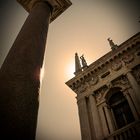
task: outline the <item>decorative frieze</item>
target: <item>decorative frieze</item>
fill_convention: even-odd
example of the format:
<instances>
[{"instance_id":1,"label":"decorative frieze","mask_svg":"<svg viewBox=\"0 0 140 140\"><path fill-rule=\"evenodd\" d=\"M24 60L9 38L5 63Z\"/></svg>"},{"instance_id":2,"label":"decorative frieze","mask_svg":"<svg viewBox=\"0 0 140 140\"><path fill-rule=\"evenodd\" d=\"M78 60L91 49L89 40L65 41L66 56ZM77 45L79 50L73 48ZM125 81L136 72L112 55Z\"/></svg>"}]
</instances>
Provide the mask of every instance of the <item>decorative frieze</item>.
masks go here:
<instances>
[{"instance_id":1,"label":"decorative frieze","mask_svg":"<svg viewBox=\"0 0 140 140\"><path fill-rule=\"evenodd\" d=\"M90 65L71 80L68 82L67 83L70 87L72 90L77 91L84 92L89 88L94 88L94 86L98 87L97 86L99 82L99 86L102 79L106 80L109 77L114 75L112 74L116 74L117 71L121 70L121 72L123 71L122 68L126 66L131 65L131 62L136 61L133 59L138 58L134 57L135 53L138 52L139 48L140 40L140 33L138 33L128 40L120 45L119 46L116 50L110 52L105 55ZM113 80L112 83L112 84L117 85L122 85L120 86L126 85L124 86L129 85L124 78L120 78L119 80L117 79ZM136 69L133 74L137 81L139 82L140 76L139 72ZM124 70L126 70L125 68ZM126 71L125 72L126 74Z\"/></svg>"},{"instance_id":2,"label":"decorative frieze","mask_svg":"<svg viewBox=\"0 0 140 140\"><path fill-rule=\"evenodd\" d=\"M112 70L117 71L120 69L121 69L122 65L122 62L119 60L113 62L111 68L112 66Z\"/></svg>"},{"instance_id":3,"label":"decorative frieze","mask_svg":"<svg viewBox=\"0 0 140 140\"><path fill-rule=\"evenodd\" d=\"M94 93L97 103L101 101L103 96L108 89L109 88L105 85L103 86L94 92L95 94Z\"/></svg>"},{"instance_id":4,"label":"decorative frieze","mask_svg":"<svg viewBox=\"0 0 140 140\"><path fill-rule=\"evenodd\" d=\"M128 54L126 55L121 59L126 63L124 64L128 64L134 60L134 56L132 54Z\"/></svg>"},{"instance_id":5,"label":"decorative frieze","mask_svg":"<svg viewBox=\"0 0 140 140\"><path fill-rule=\"evenodd\" d=\"M76 90L80 93L85 92L87 90L88 86L88 84L87 83L80 85L80 87Z\"/></svg>"},{"instance_id":6,"label":"decorative frieze","mask_svg":"<svg viewBox=\"0 0 140 140\"><path fill-rule=\"evenodd\" d=\"M98 77L97 76L93 76L95 77L92 77L90 81L88 82L90 86L92 86L96 85L98 81Z\"/></svg>"},{"instance_id":7,"label":"decorative frieze","mask_svg":"<svg viewBox=\"0 0 140 140\"><path fill-rule=\"evenodd\" d=\"M111 82L112 84L112 86L120 87L125 88L131 87L130 86L129 82L126 76L124 75L121 76L117 78Z\"/></svg>"},{"instance_id":8,"label":"decorative frieze","mask_svg":"<svg viewBox=\"0 0 140 140\"><path fill-rule=\"evenodd\" d=\"M97 76L87 75L89 76L84 76L84 78L80 78L80 80L78 80L71 85L70 84L70 88L76 92L76 93L80 93L84 92L91 86L92 86L96 85L98 81L98 77Z\"/></svg>"}]
</instances>

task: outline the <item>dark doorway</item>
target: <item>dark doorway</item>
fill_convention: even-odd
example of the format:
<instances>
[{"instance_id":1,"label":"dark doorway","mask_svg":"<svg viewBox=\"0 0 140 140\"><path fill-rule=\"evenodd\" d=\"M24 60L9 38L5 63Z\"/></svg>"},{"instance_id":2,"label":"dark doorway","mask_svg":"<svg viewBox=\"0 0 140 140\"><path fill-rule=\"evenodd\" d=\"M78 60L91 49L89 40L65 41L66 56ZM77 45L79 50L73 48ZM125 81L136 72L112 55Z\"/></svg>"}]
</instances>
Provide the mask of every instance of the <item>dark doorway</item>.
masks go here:
<instances>
[{"instance_id":1,"label":"dark doorway","mask_svg":"<svg viewBox=\"0 0 140 140\"><path fill-rule=\"evenodd\" d=\"M129 105L125 97L124 97L122 92L120 91L115 92L110 98L109 101L110 107L111 107L114 114L114 115L118 129L121 128L126 125L134 121L135 121L135 120Z\"/></svg>"}]
</instances>

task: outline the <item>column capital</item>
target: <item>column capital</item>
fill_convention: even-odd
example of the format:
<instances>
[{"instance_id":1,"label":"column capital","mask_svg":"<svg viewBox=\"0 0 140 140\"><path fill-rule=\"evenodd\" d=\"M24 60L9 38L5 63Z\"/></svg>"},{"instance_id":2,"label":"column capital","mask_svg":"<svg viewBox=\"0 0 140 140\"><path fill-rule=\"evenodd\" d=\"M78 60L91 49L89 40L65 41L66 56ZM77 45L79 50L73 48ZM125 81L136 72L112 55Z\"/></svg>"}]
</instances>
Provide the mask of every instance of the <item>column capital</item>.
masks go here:
<instances>
[{"instance_id":1,"label":"column capital","mask_svg":"<svg viewBox=\"0 0 140 140\"><path fill-rule=\"evenodd\" d=\"M35 3L40 2L47 2L51 5L53 10L52 13L51 17L50 18L50 22L52 22L54 20L65 11L68 7L72 5L73 4L69 1L71 0L17 0L23 7L27 12L30 12L33 7L35 4Z\"/></svg>"}]
</instances>

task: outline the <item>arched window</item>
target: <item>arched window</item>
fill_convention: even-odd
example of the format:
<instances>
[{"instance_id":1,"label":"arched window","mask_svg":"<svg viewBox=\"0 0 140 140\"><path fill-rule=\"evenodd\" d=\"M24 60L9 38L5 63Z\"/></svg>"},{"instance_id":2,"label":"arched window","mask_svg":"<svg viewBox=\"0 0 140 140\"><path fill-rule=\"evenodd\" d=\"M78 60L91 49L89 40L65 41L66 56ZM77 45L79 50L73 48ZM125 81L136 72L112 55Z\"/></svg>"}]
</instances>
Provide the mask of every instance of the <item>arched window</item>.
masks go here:
<instances>
[{"instance_id":1,"label":"arched window","mask_svg":"<svg viewBox=\"0 0 140 140\"><path fill-rule=\"evenodd\" d=\"M109 104L111 108L114 115L118 130L120 128L121 128L126 125L134 121L134 117L132 113L129 105L126 99L123 94L119 89L118 91L114 92L112 96L109 99Z\"/></svg>"}]
</instances>

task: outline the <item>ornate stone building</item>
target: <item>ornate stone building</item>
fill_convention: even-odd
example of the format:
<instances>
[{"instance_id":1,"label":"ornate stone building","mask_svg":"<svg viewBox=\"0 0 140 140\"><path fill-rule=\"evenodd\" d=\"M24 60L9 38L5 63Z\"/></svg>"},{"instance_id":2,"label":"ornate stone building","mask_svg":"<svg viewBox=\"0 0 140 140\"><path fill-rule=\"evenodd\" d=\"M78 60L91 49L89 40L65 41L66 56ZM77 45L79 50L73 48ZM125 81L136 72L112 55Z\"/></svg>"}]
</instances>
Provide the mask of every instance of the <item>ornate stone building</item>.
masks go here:
<instances>
[{"instance_id":1,"label":"ornate stone building","mask_svg":"<svg viewBox=\"0 0 140 140\"><path fill-rule=\"evenodd\" d=\"M75 67L76 65L75 77L65 83L77 94L77 101L79 113L82 140L138 140L140 135L140 33L138 33L126 41L118 46L118 45L114 44L110 37L108 40L112 50L99 59L88 66L83 56L80 58L82 62L82 67L80 64L79 58L77 52L75 55Z\"/></svg>"}]
</instances>

